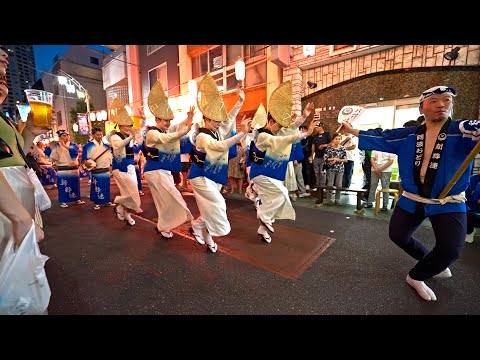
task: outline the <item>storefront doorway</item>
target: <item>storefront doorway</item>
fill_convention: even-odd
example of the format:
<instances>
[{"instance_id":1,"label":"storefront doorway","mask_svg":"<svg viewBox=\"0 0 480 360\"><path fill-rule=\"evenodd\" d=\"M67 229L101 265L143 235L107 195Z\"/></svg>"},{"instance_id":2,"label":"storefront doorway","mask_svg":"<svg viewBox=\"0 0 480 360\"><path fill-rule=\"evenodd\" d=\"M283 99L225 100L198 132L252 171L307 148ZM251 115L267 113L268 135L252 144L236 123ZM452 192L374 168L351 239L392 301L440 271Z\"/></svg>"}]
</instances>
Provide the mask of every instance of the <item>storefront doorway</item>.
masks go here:
<instances>
[{"instance_id":1,"label":"storefront doorway","mask_svg":"<svg viewBox=\"0 0 480 360\"><path fill-rule=\"evenodd\" d=\"M363 104L358 105L365 107L365 112L352 124L356 129L365 130L378 128L389 129L403 127L404 123L410 120L416 120L420 115L418 98L405 98L389 101L381 101L377 103ZM352 179L352 188L363 188L363 172L360 160L359 153L357 147L354 166L354 173ZM398 174L398 165L395 161L391 174Z\"/></svg>"}]
</instances>

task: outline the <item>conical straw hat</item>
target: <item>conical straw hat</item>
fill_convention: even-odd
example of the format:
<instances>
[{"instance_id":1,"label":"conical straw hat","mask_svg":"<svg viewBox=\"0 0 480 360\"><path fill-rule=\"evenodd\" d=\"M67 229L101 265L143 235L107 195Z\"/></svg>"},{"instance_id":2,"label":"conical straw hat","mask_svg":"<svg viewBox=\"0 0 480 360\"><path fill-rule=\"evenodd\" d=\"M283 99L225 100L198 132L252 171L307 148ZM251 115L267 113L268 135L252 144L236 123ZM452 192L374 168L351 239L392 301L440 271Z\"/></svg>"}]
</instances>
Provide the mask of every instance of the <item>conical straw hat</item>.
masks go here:
<instances>
[{"instance_id":1,"label":"conical straw hat","mask_svg":"<svg viewBox=\"0 0 480 360\"><path fill-rule=\"evenodd\" d=\"M197 101L198 107L204 116L212 120L220 122L226 121L228 118L224 103L223 102L222 97L215 82L208 72L203 78L200 83L198 89L197 97Z\"/></svg>"},{"instance_id":2,"label":"conical straw hat","mask_svg":"<svg viewBox=\"0 0 480 360\"><path fill-rule=\"evenodd\" d=\"M114 122L119 125L125 125L130 126L128 125L133 125L134 123L131 117L128 113L124 106L123 108L117 108L117 116Z\"/></svg>"},{"instance_id":3,"label":"conical straw hat","mask_svg":"<svg viewBox=\"0 0 480 360\"><path fill-rule=\"evenodd\" d=\"M115 98L111 104L109 108L109 121L116 123L117 116L119 109L123 108L124 106L122 102L121 102L119 98Z\"/></svg>"},{"instance_id":4,"label":"conical straw hat","mask_svg":"<svg viewBox=\"0 0 480 360\"><path fill-rule=\"evenodd\" d=\"M260 104L254 116L251 125L252 128L258 127L256 128L261 128L265 126L267 122L267 113L263 103L260 103Z\"/></svg>"},{"instance_id":5,"label":"conical straw hat","mask_svg":"<svg viewBox=\"0 0 480 360\"><path fill-rule=\"evenodd\" d=\"M275 121L282 126L287 127L291 126L291 115L293 102L292 97L292 83L290 80L283 83L272 92L268 106L269 106L269 111Z\"/></svg>"},{"instance_id":6,"label":"conical straw hat","mask_svg":"<svg viewBox=\"0 0 480 360\"><path fill-rule=\"evenodd\" d=\"M156 81L149 93L148 100L148 105L151 112L154 116L160 119L167 120L172 120L174 117L173 111L171 109L168 103L168 99L164 91L160 81Z\"/></svg>"}]
</instances>

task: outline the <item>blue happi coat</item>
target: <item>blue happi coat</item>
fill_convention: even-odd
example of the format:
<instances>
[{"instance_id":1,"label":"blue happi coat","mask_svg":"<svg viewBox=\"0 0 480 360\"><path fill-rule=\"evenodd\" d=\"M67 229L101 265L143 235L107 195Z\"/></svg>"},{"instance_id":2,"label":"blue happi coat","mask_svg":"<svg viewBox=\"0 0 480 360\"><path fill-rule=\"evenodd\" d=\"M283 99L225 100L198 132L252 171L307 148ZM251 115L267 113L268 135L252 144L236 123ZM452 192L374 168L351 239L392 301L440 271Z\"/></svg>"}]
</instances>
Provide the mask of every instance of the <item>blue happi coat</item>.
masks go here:
<instances>
[{"instance_id":1,"label":"blue happi coat","mask_svg":"<svg viewBox=\"0 0 480 360\"><path fill-rule=\"evenodd\" d=\"M392 153L398 155L399 172L401 180L401 185L404 190L414 194L419 194L419 190L415 181L414 170L419 140L417 137L421 135L423 125L418 127L399 128L381 131L367 131L361 130L359 134L359 150L375 150ZM462 164L479 139L480 131L480 123L476 120L452 120L448 126L446 134L439 133L439 137L446 136L442 154L436 163L430 163L430 165L438 168L431 188L431 198L437 198ZM466 212L466 203L449 203L443 205L435 204L425 204L424 211L425 216L453 212ZM457 195L465 191L468 187L472 166L471 162L447 195ZM415 213L417 202L402 196L396 205L411 213Z\"/></svg>"}]
</instances>

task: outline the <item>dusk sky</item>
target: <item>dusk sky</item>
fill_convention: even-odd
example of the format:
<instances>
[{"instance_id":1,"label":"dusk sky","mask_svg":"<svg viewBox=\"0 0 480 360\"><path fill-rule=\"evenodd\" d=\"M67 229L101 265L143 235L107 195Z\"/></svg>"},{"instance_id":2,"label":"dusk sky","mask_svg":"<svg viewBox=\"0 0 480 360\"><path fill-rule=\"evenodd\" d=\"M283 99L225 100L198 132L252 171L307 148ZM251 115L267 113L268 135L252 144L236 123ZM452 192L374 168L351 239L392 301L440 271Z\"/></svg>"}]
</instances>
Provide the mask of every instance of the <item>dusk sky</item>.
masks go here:
<instances>
[{"instance_id":1,"label":"dusk sky","mask_svg":"<svg viewBox=\"0 0 480 360\"><path fill-rule=\"evenodd\" d=\"M53 65L53 59L57 53L60 58L64 53L71 45L33 45L35 59L37 71L37 79L43 71L48 71ZM100 45L85 45L95 50L102 52L106 54L110 54L112 52L107 48Z\"/></svg>"}]
</instances>

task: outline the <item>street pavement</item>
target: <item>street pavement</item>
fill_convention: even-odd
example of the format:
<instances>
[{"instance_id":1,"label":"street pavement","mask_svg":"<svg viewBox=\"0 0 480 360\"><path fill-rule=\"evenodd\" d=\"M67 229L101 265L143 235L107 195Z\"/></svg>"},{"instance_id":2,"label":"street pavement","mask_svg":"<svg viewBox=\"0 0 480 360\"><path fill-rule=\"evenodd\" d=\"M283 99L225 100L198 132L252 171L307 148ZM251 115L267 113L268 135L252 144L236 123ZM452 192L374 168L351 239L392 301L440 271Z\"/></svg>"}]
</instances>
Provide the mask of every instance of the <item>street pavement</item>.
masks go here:
<instances>
[{"instance_id":1,"label":"street pavement","mask_svg":"<svg viewBox=\"0 0 480 360\"><path fill-rule=\"evenodd\" d=\"M82 198L87 204L59 208L56 189L46 190L54 205L43 213L46 237L40 245L42 253L50 257L45 267L52 293L48 315L445 315L480 314L480 288L478 284L480 273L480 240L466 245L459 259L450 267L453 277L445 279L431 279L426 282L436 293L438 302L423 301L405 281L406 275L415 262L388 239L388 213L377 216L368 208L363 216L354 214L354 204L342 208L328 207L314 208L314 197L298 199L294 204L297 216L295 221L280 220L275 223L275 233L270 244L263 242L256 233L258 227L252 203L240 195L225 194L232 233L216 240L220 250L213 254L194 240L188 232L188 223L174 230L174 238L166 240L155 232L156 213L148 187L144 186L145 196L141 197L144 212L133 216L137 223L133 227L117 219L112 208L104 207L95 211L88 197L89 187L83 178L81 189ZM435 241L428 222L417 230L416 235L431 247ZM184 190L183 195L195 218L199 213L192 193ZM112 201L119 192L112 179Z\"/></svg>"}]
</instances>

